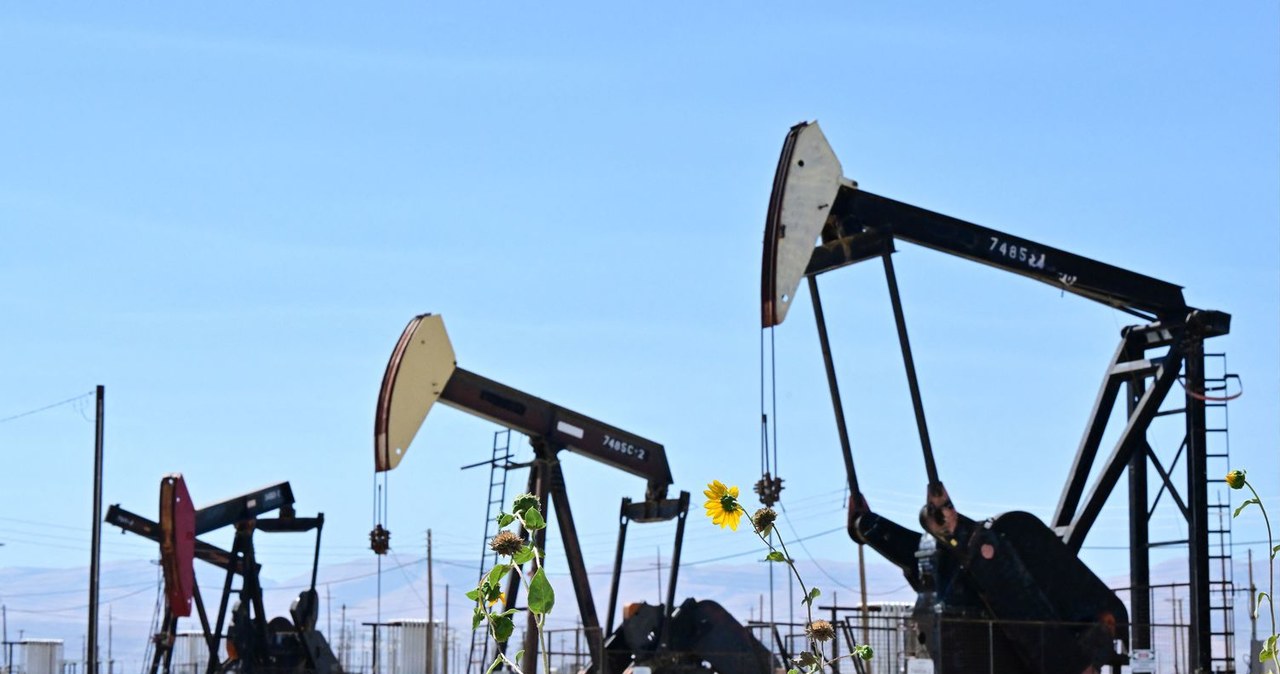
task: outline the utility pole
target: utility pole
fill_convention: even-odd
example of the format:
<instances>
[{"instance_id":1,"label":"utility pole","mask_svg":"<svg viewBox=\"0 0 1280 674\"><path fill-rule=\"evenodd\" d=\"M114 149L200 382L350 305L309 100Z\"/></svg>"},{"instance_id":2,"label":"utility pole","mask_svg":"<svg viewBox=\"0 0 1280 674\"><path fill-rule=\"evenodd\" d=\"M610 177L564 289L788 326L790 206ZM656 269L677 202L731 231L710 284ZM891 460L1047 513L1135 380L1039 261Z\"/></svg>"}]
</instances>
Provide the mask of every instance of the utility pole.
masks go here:
<instances>
[{"instance_id":1,"label":"utility pole","mask_svg":"<svg viewBox=\"0 0 1280 674\"><path fill-rule=\"evenodd\" d=\"M339 662L344 671L350 671L349 652L350 645L348 639L348 627L345 615L346 607L344 603L341 608L341 622L342 630L339 643Z\"/></svg>"},{"instance_id":2,"label":"utility pole","mask_svg":"<svg viewBox=\"0 0 1280 674\"><path fill-rule=\"evenodd\" d=\"M869 613L867 597L867 584L864 551L864 544L860 542L857 546L859 571L860 591L861 623L862 639L863 645L869 645L870 640L869 635Z\"/></svg>"},{"instance_id":3,"label":"utility pole","mask_svg":"<svg viewBox=\"0 0 1280 674\"><path fill-rule=\"evenodd\" d=\"M433 611L434 606L433 589L432 540L432 531L428 528L427 533L427 583L428 611L426 649L426 674L435 674L434 651L434 633L435 629Z\"/></svg>"},{"instance_id":4,"label":"utility pole","mask_svg":"<svg viewBox=\"0 0 1280 674\"><path fill-rule=\"evenodd\" d=\"M449 648L450 644L449 625L449 585L446 583L445 594L445 611L443 637L444 641L442 649L442 665L441 670L443 674L450 674L449 663Z\"/></svg>"},{"instance_id":5,"label":"utility pole","mask_svg":"<svg viewBox=\"0 0 1280 674\"><path fill-rule=\"evenodd\" d=\"M655 546L655 556L656 560L658 593L659 601L664 596L662 590L662 559L660 546ZM666 611L670 612L673 608L667 607Z\"/></svg>"},{"instance_id":6,"label":"utility pole","mask_svg":"<svg viewBox=\"0 0 1280 674\"><path fill-rule=\"evenodd\" d=\"M1257 640L1257 609L1256 605L1257 591L1254 581L1252 558L1252 548L1247 548L1248 562L1249 602L1250 628L1250 646L1249 653L1252 654L1253 645Z\"/></svg>"},{"instance_id":7,"label":"utility pole","mask_svg":"<svg viewBox=\"0 0 1280 674\"><path fill-rule=\"evenodd\" d=\"M96 389L96 400L93 487L93 514L89 587L88 625L86 655L86 674L99 674L97 653L98 641L98 609L100 570L99 565L101 553L102 497L104 403L104 386L98 385Z\"/></svg>"},{"instance_id":8,"label":"utility pole","mask_svg":"<svg viewBox=\"0 0 1280 674\"><path fill-rule=\"evenodd\" d=\"M1182 615L1181 606L1181 599L1175 596L1172 600L1173 607L1175 612L1174 619L1173 641L1174 657L1174 674L1180 674L1180 669L1179 664L1181 660L1181 650L1179 646L1179 633L1181 626L1180 624Z\"/></svg>"}]
</instances>

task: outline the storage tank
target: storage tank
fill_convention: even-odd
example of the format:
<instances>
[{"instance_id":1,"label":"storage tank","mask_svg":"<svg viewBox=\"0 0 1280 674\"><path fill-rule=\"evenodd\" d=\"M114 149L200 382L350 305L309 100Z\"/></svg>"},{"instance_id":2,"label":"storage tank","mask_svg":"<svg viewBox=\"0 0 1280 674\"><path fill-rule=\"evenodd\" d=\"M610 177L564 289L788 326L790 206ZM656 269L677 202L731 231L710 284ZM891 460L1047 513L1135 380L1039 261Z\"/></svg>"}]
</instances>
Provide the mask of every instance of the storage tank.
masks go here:
<instances>
[{"instance_id":1,"label":"storage tank","mask_svg":"<svg viewBox=\"0 0 1280 674\"><path fill-rule=\"evenodd\" d=\"M171 674L202 674L206 671L209 659L208 648L202 632L196 631L185 631L176 633L172 649Z\"/></svg>"},{"instance_id":2,"label":"storage tank","mask_svg":"<svg viewBox=\"0 0 1280 674\"><path fill-rule=\"evenodd\" d=\"M24 639L19 642L23 655L23 670L25 674L62 674L63 656L63 641L52 639Z\"/></svg>"},{"instance_id":3,"label":"storage tank","mask_svg":"<svg viewBox=\"0 0 1280 674\"><path fill-rule=\"evenodd\" d=\"M427 620L408 619L391 621L385 624L386 631L381 645L382 653L378 661L385 663L381 668L383 674L422 674L426 673ZM443 657L445 633L443 622L435 621L435 666L432 671L438 674L443 671Z\"/></svg>"}]
</instances>

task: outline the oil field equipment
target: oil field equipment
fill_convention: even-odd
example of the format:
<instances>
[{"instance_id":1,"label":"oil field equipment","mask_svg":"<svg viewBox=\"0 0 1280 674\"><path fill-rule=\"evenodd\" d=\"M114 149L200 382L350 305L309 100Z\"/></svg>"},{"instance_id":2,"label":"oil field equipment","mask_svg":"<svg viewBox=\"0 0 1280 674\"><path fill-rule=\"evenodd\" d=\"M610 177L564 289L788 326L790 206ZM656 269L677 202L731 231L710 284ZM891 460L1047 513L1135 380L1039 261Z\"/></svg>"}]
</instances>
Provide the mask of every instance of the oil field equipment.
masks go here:
<instances>
[{"instance_id":1,"label":"oil field equipment","mask_svg":"<svg viewBox=\"0 0 1280 674\"><path fill-rule=\"evenodd\" d=\"M1230 315L1188 306L1179 286L864 191L847 177L818 125L802 123L789 130L778 164L766 222L762 269L762 327L769 329L783 322L803 280L808 283L850 489L849 534L900 567L919 597L913 612L916 632L939 673L988 671L1074 674L1127 663L1127 649L1151 649L1150 587L1148 466L1154 466L1153 484L1174 500L1186 522L1190 613L1188 651L1194 672L1232 666L1230 652L1220 653L1231 607L1215 604L1211 596L1227 595L1229 580L1211 575L1211 528L1206 461L1223 455L1207 450L1206 403L1221 399L1206 393L1204 339L1228 333ZM959 513L949 498L934 461L892 261L895 241L905 241L1037 280L1138 317L1144 323L1125 328L1105 376L1054 515L1048 524L1026 512L1008 512L978 522ZM878 257L884 267L927 474L926 502L920 514L923 535L876 514L860 492L817 284L820 274ZM1130 614L1123 602L1077 556L1099 512L1127 469L1130 488ZM1152 450L1147 435L1154 417L1184 415L1186 433L1177 458L1166 468ZM1117 399L1126 401L1127 416L1091 487L1087 484ZM1175 382L1181 381L1186 394L1175 409L1160 410ZM1187 477L1179 486L1172 474L1180 457ZM978 620L997 627L989 641L987 628L974 632Z\"/></svg>"},{"instance_id":2,"label":"oil field equipment","mask_svg":"<svg viewBox=\"0 0 1280 674\"><path fill-rule=\"evenodd\" d=\"M385 371L377 405L374 448L376 472L386 472L397 467L436 400L528 436L534 452L528 480L528 492L537 495L545 516L549 496L566 555L585 639L592 659L589 671L617 674L629 666L653 664L662 672L708 671L704 663L720 674L765 674L771 671L769 651L716 602L688 600L675 608L675 594L689 493L667 498L673 480L664 447L658 443L458 367L441 316L426 314L413 318L402 333ZM619 536L611 583L607 624L601 630L558 456L567 450L647 480L643 500L622 499ZM665 604L657 607L641 605L615 630L613 626L628 521L656 522L676 520L676 532ZM523 671L533 673L537 665L537 636L532 619L525 633ZM504 607L515 606L520 584L513 570L505 594ZM545 550L545 528L535 533L535 546Z\"/></svg>"},{"instance_id":3,"label":"oil field equipment","mask_svg":"<svg viewBox=\"0 0 1280 674\"><path fill-rule=\"evenodd\" d=\"M294 498L288 481L271 485L198 509L194 507L182 475L172 473L161 480L158 523L112 504L104 521L159 543L165 603L161 632L155 636L149 674L169 673L179 617L188 617L195 606L209 655L206 674L233 672L245 674L342 674L342 670L327 641L316 626L320 606L316 586L323 516L297 517L293 508ZM260 581L261 566L255 559L254 532L305 532L316 531L311 583L290 606L290 617L267 618ZM212 625L195 578L194 562L197 558L226 572L217 609ZM236 528L230 552L200 540L198 536L228 526ZM233 591L236 595L235 605L228 607ZM219 655L225 639L226 659ZM241 581L237 591L232 586L237 576ZM277 518L261 516L279 510Z\"/></svg>"}]
</instances>

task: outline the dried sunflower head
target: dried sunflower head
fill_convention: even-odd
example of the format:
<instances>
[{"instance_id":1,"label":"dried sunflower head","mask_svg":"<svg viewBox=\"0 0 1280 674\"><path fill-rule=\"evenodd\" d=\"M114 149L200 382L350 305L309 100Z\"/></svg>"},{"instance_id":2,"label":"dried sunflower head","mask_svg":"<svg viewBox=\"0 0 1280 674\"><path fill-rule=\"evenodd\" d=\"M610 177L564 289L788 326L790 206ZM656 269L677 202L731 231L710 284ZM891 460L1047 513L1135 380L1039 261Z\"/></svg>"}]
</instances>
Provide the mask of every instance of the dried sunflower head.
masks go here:
<instances>
[{"instance_id":1,"label":"dried sunflower head","mask_svg":"<svg viewBox=\"0 0 1280 674\"><path fill-rule=\"evenodd\" d=\"M508 530L501 530L490 542L489 546L492 551L504 556L514 556L523 547L524 543L520 536Z\"/></svg>"}]
</instances>

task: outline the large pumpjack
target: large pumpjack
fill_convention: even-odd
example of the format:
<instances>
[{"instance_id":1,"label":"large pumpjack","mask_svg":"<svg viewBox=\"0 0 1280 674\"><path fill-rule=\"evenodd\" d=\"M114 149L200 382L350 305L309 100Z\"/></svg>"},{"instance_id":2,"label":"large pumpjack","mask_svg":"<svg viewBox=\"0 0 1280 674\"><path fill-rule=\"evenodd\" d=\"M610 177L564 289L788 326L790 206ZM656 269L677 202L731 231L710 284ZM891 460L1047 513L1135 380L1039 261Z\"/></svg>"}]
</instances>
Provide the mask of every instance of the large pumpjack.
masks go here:
<instances>
[{"instance_id":1,"label":"large pumpjack","mask_svg":"<svg viewBox=\"0 0 1280 674\"><path fill-rule=\"evenodd\" d=\"M539 497L544 516L550 500L563 543L591 661L590 673L619 674L632 665L645 665L668 674L715 671L721 674L766 674L771 671L769 651L716 602L689 599L676 608L675 595L689 494L682 491L676 499L666 496L673 480L664 448L661 444L458 367L441 316L427 314L413 318L403 332L386 369L377 406L375 429L375 469L383 473L397 467L435 401L489 420L526 435L535 451L526 489ZM558 456L561 451L573 452L647 480L644 499L622 498L619 535L611 585L606 626L601 629ZM627 524L676 520L676 533L664 605L633 605L618 629L614 628ZM537 632L531 624L525 634L523 671L532 674L537 668ZM513 570L505 593L504 607L516 606L520 584ZM536 547L545 549L545 528L535 534Z\"/></svg>"},{"instance_id":2,"label":"large pumpjack","mask_svg":"<svg viewBox=\"0 0 1280 674\"><path fill-rule=\"evenodd\" d=\"M1188 521L1192 616L1193 662L1208 672L1209 636L1207 513L1205 504L1204 339L1229 332L1230 315L1188 306L1179 286L868 192L846 176L817 124L799 124L788 133L778 165L766 223L762 275L762 326L767 329L782 323L802 281L807 279L850 487L849 534L900 567L919 597L914 612L916 633L939 673L987 672L1078 674L1127 663L1126 648L1150 648L1146 468L1152 462ZM1097 301L1147 321L1126 329L1106 373L1051 526L1026 512L1009 512L978 521L958 512L941 480L934 461L892 261L895 241L905 241L1040 281L1068 293ZM920 515L921 535L874 512L859 489L817 283L821 273L876 258L883 263L927 472L926 501ZM1084 539L1126 467L1131 473L1131 602L1135 616L1132 634L1127 606L1077 556ZM1186 445L1189 497L1185 502L1146 441L1147 430L1180 373L1185 390ZM1113 408L1122 394L1129 412L1114 448L1086 497L1085 488Z\"/></svg>"},{"instance_id":3,"label":"large pumpjack","mask_svg":"<svg viewBox=\"0 0 1280 674\"><path fill-rule=\"evenodd\" d=\"M239 673L244 674L342 674L342 670L326 639L316 627L320 603L315 589L324 516L297 517L293 507L294 499L289 482L282 482L198 509L194 507L182 475L172 474L161 479L158 523L112 504L104 521L159 543L165 591L165 606L160 633L156 635L149 673L169 673L179 617L189 617L195 607L209 655L205 674ZM255 559L254 532L306 532L314 530L316 535L310 586L290 605L290 617L267 618L260 581L261 566ZM194 561L198 559L222 570L225 575L216 615L212 624L195 578ZM200 540L196 537L227 526L236 528L230 552ZM232 590L235 578L242 580L238 590ZM277 518L261 516L279 510ZM229 607L233 592L237 595L235 604Z\"/></svg>"}]
</instances>

